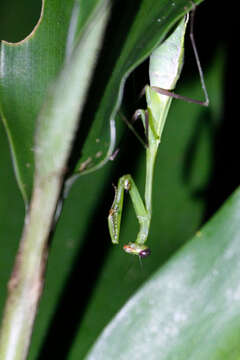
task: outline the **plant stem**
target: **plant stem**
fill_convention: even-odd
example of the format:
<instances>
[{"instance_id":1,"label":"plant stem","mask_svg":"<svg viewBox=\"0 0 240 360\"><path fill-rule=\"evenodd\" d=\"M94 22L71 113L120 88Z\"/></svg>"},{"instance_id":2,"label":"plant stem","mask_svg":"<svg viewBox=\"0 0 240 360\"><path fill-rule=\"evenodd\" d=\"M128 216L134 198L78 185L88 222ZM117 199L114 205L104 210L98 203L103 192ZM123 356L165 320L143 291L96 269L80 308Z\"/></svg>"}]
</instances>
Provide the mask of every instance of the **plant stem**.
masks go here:
<instances>
[{"instance_id":1,"label":"plant stem","mask_svg":"<svg viewBox=\"0 0 240 360\"><path fill-rule=\"evenodd\" d=\"M29 346L35 317L39 299L41 295L44 283L44 275L48 249L47 246L51 224L60 190L61 182L61 177L55 175L44 182L36 184L28 214L26 215L24 228L22 237L11 278L8 284L8 299L6 305L1 331L0 342L0 358L6 360L21 360L26 358Z\"/></svg>"}]
</instances>

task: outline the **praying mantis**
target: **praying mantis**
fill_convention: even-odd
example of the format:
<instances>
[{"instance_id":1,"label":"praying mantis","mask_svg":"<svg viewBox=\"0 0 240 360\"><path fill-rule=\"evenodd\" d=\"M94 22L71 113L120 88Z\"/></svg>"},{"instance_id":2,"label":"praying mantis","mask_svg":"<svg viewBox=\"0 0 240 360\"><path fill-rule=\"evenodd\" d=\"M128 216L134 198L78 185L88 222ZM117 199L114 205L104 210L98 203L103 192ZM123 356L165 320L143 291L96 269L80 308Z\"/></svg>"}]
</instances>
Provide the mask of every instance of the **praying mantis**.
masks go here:
<instances>
[{"instance_id":1,"label":"praying mantis","mask_svg":"<svg viewBox=\"0 0 240 360\"><path fill-rule=\"evenodd\" d=\"M173 97L205 106L208 106L209 101L198 56L192 34L193 18L191 24L190 37L192 41L193 48L196 59L202 86L205 96L205 102L183 97L172 92L180 75L183 63L184 43L184 38L188 19L187 15L180 23L172 34L158 47L153 52L150 57L149 71L150 85L145 87L147 110L137 110L134 117L140 117L142 121L147 138L146 161L145 201L143 201L131 175L125 175L120 178L117 186L114 186L115 190L115 195L113 203L109 212L108 221L109 232L111 237L112 243L119 244L119 238L123 205L124 191L129 192L139 225L139 231L135 242L130 242L123 246L124 251L130 254L139 256L141 258L148 257L151 253L150 248L145 244L147 240L149 232L152 214L152 190L155 161L163 130L171 102Z\"/></svg>"}]
</instances>

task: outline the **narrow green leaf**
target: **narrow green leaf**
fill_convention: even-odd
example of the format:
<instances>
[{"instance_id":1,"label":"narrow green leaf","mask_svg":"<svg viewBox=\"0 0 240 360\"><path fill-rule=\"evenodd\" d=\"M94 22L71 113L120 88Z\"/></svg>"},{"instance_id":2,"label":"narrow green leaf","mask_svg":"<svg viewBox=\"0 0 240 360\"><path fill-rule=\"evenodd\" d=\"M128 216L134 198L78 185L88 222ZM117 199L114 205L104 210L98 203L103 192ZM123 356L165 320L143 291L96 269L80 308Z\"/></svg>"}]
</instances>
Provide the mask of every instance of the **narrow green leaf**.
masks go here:
<instances>
[{"instance_id":1,"label":"narrow green leaf","mask_svg":"<svg viewBox=\"0 0 240 360\"><path fill-rule=\"evenodd\" d=\"M39 115L36 132L35 148L36 174L45 179L53 174L62 173L62 169L66 162L69 152L79 121L78 119L81 115L94 68L108 18L110 8L108 0L98 0L99 4L90 21L76 42L73 48L68 50L67 54L67 58L62 70L57 79L48 91L47 96Z\"/></svg>"}]
</instances>

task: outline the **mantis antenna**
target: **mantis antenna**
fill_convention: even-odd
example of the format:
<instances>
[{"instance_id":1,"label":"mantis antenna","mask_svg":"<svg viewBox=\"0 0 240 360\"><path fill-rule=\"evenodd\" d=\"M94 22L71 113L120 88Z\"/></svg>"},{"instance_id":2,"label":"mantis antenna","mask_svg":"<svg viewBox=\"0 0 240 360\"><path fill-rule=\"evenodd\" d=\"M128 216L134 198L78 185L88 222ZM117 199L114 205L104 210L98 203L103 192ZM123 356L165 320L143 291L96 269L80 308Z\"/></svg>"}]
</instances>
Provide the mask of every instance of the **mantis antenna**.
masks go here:
<instances>
[{"instance_id":1,"label":"mantis antenna","mask_svg":"<svg viewBox=\"0 0 240 360\"><path fill-rule=\"evenodd\" d=\"M145 191L144 202L142 199L135 183L131 175L124 175L119 179L118 184L115 188L115 195L113 203L109 212L108 221L109 230L112 242L115 244L119 244L119 238L123 205L124 192L127 191L130 195L139 225L139 231L136 239L123 246L124 251L130 254L143 258L149 256L151 252L146 243L149 231L152 213L152 191L153 177L156 155L171 102L173 97L196 103L207 107L209 102L203 76L202 70L199 71L201 82L206 99L205 102L198 101L180 96L171 92L174 88L181 72L183 60L185 30L189 17L185 17L174 31L160 46L155 49L150 57L149 73L150 85L145 87L146 100L147 104L147 111L142 110L138 110L137 114L141 118L147 138L146 157L146 172ZM196 46L193 38L193 49L196 57ZM201 70L199 59L197 54L197 63ZM191 33L194 28L191 24ZM193 16L191 22L192 24Z\"/></svg>"}]
</instances>

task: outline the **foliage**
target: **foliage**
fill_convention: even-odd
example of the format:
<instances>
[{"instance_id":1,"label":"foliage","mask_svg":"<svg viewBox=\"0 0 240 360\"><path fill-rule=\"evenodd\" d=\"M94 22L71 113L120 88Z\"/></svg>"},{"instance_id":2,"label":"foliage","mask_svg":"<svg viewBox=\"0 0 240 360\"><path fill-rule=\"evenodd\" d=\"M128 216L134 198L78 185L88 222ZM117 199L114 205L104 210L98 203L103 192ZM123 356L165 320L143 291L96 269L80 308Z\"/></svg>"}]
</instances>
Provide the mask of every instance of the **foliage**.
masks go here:
<instances>
[{"instance_id":1,"label":"foliage","mask_svg":"<svg viewBox=\"0 0 240 360\"><path fill-rule=\"evenodd\" d=\"M191 237L214 208L212 187L216 174L217 157L213 157L216 144L215 139L221 126L222 100L221 88L222 82L223 54L219 52L205 62L205 73L212 106L208 109L175 101L169 115L157 164L159 170L154 182L153 220L150 239L153 255L144 261L142 271L138 262L122 253L119 248L112 248L106 226L107 213L112 201L113 192L111 183L124 173L131 172L141 188L144 179L143 160L143 150L129 133L114 164L109 163L98 171L79 178L70 191L55 233L49 256L45 287L36 321L29 358L38 359L51 355L71 359L83 358L104 327L144 281L158 268L157 273L123 311L129 320L135 313L131 308L130 315L126 312L156 280L161 282L170 272L181 274L181 262L189 252L198 259L192 282L194 287L189 286L189 294L194 297L198 286L202 285L200 294L205 296L205 303L212 305L212 293L218 299L224 294L234 297L232 311L235 321L228 317L230 312L216 306L213 319L206 318L206 330L212 325L223 331L220 337L217 332L212 331L209 338L203 335L205 327L199 329L198 337L191 339L195 330L190 323L184 340L180 337L173 348L170 336L166 350L179 352L181 343L187 353L198 350L199 354L194 353L194 358L238 359L238 338L237 334L239 312L235 280L238 276L238 266L233 262L226 265L224 255L227 247L237 246L237 230L235 226L238 212L238 192L228 202L218 216L205 229L211 229L211 242L198 237L172 258L178 247ZM129 116L135 110L138 92L145 84L144 66L136 71L137 83L131 75L123 92L123 88L127 75L148 56L156 45L185 12L183 0L172 2L166 0L161 2L149 1L116 4L112 11L104 42L88 93L81 119L81 125L69 166L73 173L80 169L89 171L104 164L115 143L114 135L115 124L109 122L123 98L122 110ZM26 74L32 80L32 86L24 78L21 87L15 79L10 80L14 98L1 89L1 110L8 128L8 136L15 140L12 152L18 175L18 182L27 205L31 196L34 162L33 153L36 116L41 108L48 87L60 72L64 64L68 26L74 6L73 1L68 1L65 9L56 1L46 1L45 5L50 17L45 23L45 16L38 30L29 41L36 45L26 46L28 54L19 61L17 75ZM10 274L17 248L24 215L24 210L15 184L5 135L1 126L1 170L0 177L2 193L0 205L1 233L1 310L6 296L5 287ZM94 21L90 16L97 2L88 1L77 24L71 45L75 47L88 21ZM114 351L125 353L135 342L118 321L119 316L113 324L118 324L119 332L116 336L121 342L120 348L107 345L109 352ZM184 72L179 92L198 99L200 92L198 80L190 79L189 73ZM129 242L129 234L135 234L137 226L129 210L125 216L121 240ZM211 6L206 1L204 16L199 7L198 22L201 28ZM9 46L11 62L6 64L10 67L16 61L15 46ZM149 319L148 311L152 311L145 303L143 310L135 304L134 308ZM139 326L137 340L142 339L142 345L149 340ZM155 300L159 293L153 293L153 314L162 303ZM118 137L124 132L118 115L116 133ZM219 272L214 279L213 257L218 262ZM190 67L192 74L196 71L187 60L192 57L186 52L186 68ZM36 59L29 64L26 60L30 50ZM218 194L217 205L224 200L224 195ZM174 291L170 289L165 297L175 297ZM177 297L181 309L186 299ZM206 274L202 273L204 266L203 258L207 260ZM196 298L196 307L201 303L203 296ZM21 125L21 121L25 122L32 125L27 128ZM142 352L137 346L135 354L140 356ZM204 55L205 37L202 52L200 46L200 55ZM215 284L221 284L218 288L220 292L215 292ZM54 32L51 28L52 23L57 26ZM218 345L223 336L222 348ZM222 193L230 193L231 187ZM36 42L41 37L42 45ZM47 48L47 39L52 43ZM214 287L210 287L212 278ZM2 50L9 45L2 45ZM17 122L16 116L22 117ZM190 270L184 267L186 273Z\"/></svg>"}]
</instances>

